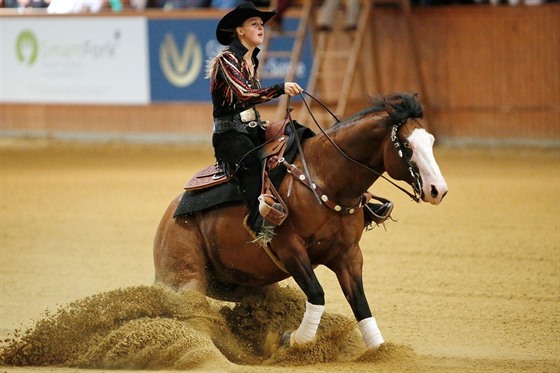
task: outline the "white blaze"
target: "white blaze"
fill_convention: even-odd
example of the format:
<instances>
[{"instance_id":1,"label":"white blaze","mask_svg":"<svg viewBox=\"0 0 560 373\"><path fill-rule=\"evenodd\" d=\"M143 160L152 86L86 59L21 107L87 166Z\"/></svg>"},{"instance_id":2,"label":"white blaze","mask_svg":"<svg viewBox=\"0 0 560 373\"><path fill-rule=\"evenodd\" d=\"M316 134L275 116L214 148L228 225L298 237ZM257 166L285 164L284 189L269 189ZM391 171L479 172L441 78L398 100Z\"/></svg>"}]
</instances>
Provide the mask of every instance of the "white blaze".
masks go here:
<instances>
[{"instance_id":1,"label":"white blaze","mask_svg":"<svg viewBox=\"0 0 560 373\"><path fill-rule=\"evenodd\" d=\"M433 154L433 145L435 140L434 136L430 134L423 128L416 128L408 138L409 144L413 151L412 160L417 166L423 182L422 188L425 200L433 204L439 204L444 196L447 192L448 188Z\"/></svg>"}]
</instances>

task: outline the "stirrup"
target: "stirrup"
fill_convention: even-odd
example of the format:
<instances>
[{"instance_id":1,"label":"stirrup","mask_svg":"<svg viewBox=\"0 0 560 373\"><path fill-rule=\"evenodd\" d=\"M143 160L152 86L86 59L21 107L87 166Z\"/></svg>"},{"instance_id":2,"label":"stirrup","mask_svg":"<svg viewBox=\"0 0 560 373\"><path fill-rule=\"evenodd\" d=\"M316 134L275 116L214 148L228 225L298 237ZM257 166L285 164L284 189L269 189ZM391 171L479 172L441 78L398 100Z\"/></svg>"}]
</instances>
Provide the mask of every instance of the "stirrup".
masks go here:
<instances>
[{"instance_id":1,"label":"stirrup","mask_svg":"<svg viewBox=\"0 0 560 373\"><path fill-rule=\"evenodd\" d=\"M259 211L260 215L264 218L266 224L270 224L276 226L281 225L287 216L283 205L279 202L271 195L262 193L258 198L259 202Z\"/></svg>"},{"instance_id":2,"label":"stirrup","mask_svg":"<svg viewBox=\"0 0 560 373\"><path fill-rule=\"evenodd\" d=\"M265 243L269 243L272 239L274 235L274 230L277 225L274 221L269 220L264 217L263 225L257 237ZM277 211L281 214L284 214L283 206L279 203L275 203L270 207L272 207L271 211L273 210ZM270 212L269 215L270 217Z\"/></svg>"},{"instance_id":3,"label":"stirrup","mask_svg":"<svg viewBox=\"0 0 560 373\"><path fill-rule=\"evenodd\" d=\"M382 224L389 218L394 206L391 201L387 201L382 204L378 204L370 202L364 205L364 224L366 228L371 225L372 222L378 225Z\"/></svg>"}]
</instances>

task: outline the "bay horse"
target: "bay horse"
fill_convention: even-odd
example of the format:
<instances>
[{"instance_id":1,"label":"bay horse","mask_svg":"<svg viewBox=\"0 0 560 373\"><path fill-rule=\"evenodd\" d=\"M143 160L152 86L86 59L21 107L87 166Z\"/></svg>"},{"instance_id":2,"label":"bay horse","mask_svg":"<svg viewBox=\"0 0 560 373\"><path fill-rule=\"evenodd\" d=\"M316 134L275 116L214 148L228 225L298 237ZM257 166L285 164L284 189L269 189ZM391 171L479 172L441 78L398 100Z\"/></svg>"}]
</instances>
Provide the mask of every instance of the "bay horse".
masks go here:
<instances>
[{"instance_id":1,"label":"bay horse","mask_svg":"<svg viewBox=\"0 0 560 373\"><path fill-rule=\"evenodd\" d=\"M297 179L288 174L281 183L278 190L290 213L281 226L277 227L269 248L276 260L254 241L242 223L247 210L244 204L231 204L177 218L173 216L182 195L171 202L160 222L154 241L155 282L177 289L195 289L213 298L232 301L239 300L245 293L261 291L291 276L306 296L306 309L298 329L283 334L282 343L286 345L301 345L314 340L325 306L324 291L314 272L315 266L324 265L334 272L355 316L364 341L368 349L376 348L384 342L377 323L370 310L363 287L362 272L363 258L359 243L364 229L364 217L361 200L368 188L386 171L392 179L404 181L413 187L415 199L438 205L447 192L447 186L433 155L434 137L421 124L423 109L416 95L398 93L373 100L372 106L307 139L301 146L308 170L307 174L322 193L319 201L311 189ZM290 167L302 169L302 157L298 154Z\"/></svg>"}]
</instances>

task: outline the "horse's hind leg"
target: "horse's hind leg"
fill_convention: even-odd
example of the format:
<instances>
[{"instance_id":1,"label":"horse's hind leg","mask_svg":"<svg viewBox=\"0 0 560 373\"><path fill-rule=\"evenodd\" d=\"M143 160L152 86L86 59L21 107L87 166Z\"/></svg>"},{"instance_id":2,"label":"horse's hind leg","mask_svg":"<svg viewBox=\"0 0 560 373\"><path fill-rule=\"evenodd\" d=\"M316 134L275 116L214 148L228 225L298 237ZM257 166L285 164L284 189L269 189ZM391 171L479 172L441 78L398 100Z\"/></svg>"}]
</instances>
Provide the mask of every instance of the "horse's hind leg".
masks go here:
<instances>
[{"instance_id":1,"label":"horse's hind leg","mask_svg":"<svg viewBox=\"0 0 560 373\"><path fill-rule=\"evenodd\" d=\"M172 287L177 290L182 289L193 289L205 294L207 277L206 270L206 258L203 247L203 241L195 218L176 219L172 217L177 204L177 199L170 205L161 220L155 236L153 251L155 270L155 283Z\"/></svg>"}]
</instances>

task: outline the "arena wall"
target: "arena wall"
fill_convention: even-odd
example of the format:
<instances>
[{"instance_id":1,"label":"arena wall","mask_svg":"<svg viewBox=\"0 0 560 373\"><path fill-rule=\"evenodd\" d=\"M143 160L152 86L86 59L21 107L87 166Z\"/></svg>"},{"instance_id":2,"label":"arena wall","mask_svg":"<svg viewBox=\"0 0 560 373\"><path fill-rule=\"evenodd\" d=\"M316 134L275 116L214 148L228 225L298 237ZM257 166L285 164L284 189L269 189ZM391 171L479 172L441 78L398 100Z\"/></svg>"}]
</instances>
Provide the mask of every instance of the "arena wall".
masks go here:
<instances>
[{"instance_id":1,"label":"arena wall","mask_svg":"<svg viewBox=\"0 0 560 373\"><path fill-rule=\"evenodd\" d=\"M425 105L427 121L440 142L457 143L516 144L560 147L560 4L546 4L538 6L450 6L413 8L410 18L411 30L410 35L400 14L395 8L377 7L370 23L362 61L365 67L365 87L356 84L350 110L363 106L367 96L400 91L419 92ZM35 136L164 140L209 140L211 131L211 103L186 102L152 103L145 105L121 105L49 104L1 102L0 107L0 128L3 136ZM193 10L172 12L123 13L119 16L165 19L194 19L202 17L218 18L224 13L216 10ZM261 106L262 115L269 118L275 115L276 105ZM326 92L336 92L340 88L333 78L331 85L326 87ZM10 14L4 10L0 19L27 16ZM419 63L420 76L414 64L415 54ZM379 78L374 80L373 73L377 67ZM347 37L340 30L341 43ZM54 22L61 18L46 16ZM292 10L290 16L297 15L297 10Z\"/></svg>"}]
</instances>

